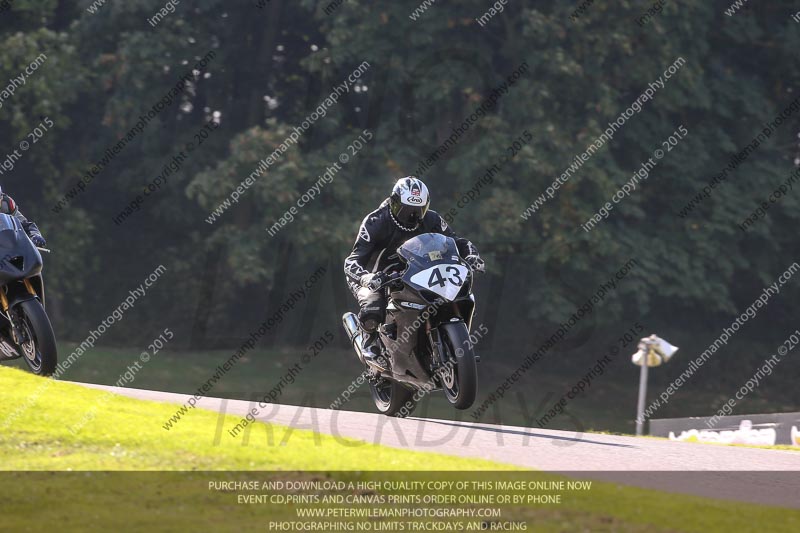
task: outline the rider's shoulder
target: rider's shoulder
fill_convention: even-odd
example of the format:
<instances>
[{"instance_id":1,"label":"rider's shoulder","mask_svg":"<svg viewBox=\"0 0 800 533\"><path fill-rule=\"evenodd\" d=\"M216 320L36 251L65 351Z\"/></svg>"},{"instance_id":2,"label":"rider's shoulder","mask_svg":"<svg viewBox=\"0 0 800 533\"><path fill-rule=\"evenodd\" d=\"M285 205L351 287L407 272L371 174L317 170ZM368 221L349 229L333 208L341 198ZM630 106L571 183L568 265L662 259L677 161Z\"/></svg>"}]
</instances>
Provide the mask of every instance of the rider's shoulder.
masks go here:
<instances>
[{"instance_id":1,"label":"rider's shoulder","mask_svg":"<svg viewBox=\"0 0 800 533\"><path fill-rule=\"evenodd\" d=\"M371 226L380 225L388 221L389 221L389 212L388 201L384 201L378 208L371 212L366 215L362 222L362 225L369 225Z\"/></svg>"},{"instance_id":2,"label":"rider's shoulder","mask_svg":"<svg viewBox=\"0 0 800 533\"><path fill-rule=\"evenodd\" d=\"M14 214L17 208L16 204L12 198L8 195L4 193L0 193L0 212L7 214Z\"/></svg>"},{"instance_id":3,"label":"rider's shoulder","mask_svg":"<svg viewBox=\"0 0 800 533\"><path fill-rule=\"evenodd\" d=\"M359 233L359 238L368 241L374 241L383 237L386 232L385 228L388 227L389 219L388 207L381 206L366 215L361 223Z\"/></svg>"},{"instance_id":4,"label":"rider's shoulder","mask_svg":"<svg viewBox=\"0 0 800 533\"><path fill-rule=\"evenodd\" d=\"M443 219L436 211L429 209L425 215L423 220L423 224L427 227L435 227L440 224L444 224Z\"/></svg>"}]
</instances>

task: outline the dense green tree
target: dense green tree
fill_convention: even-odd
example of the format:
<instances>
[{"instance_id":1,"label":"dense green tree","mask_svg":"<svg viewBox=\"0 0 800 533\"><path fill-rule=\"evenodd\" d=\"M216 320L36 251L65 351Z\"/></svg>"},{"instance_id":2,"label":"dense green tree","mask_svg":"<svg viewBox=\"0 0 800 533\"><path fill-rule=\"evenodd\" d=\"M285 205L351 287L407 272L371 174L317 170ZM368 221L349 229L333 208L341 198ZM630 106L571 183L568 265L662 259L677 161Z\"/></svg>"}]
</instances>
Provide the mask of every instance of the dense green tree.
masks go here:
<instances>
[{"instance_id":1,"label":"dense green tree","mask_svg":"<svg viewBox=\"0 0 800 533\"><path fill-rule=\"evenodd\" d=\"M211 322L229 339L246 335L248 327L288 290L287 280L328 264L336 300L319 302L319 312L334 316L345 307L338 264L348 251L360 218L383 199L395 178L415 171L482 105L481 117L424 171L440 213L456 208L453 227L478 243L489 259L490 274L480 288L501 294L480 311L498 322L493 334L510 355L538 343L632 257L641 263L563 349L614 336L634 318L675 339L690 351L703 346L798 257L798 196L791 191L746 233L737 227L797 167L798 114L793 114L686 217L678 213L800 93L796 51L800 43L791 2L752 5L733 16L724 15L729 2L666 3L663 11L639 23L647 7L633 2L595 2L576 15L577 4L510 0L503 11L478 24L491 5L477 0L431 6L411 19L420 3L348 0L332 10L325 1L236 3L213 0L180 4L154 28L146 22L164 4L152 1L109 2L90 13L90 0L15 1L0 17L0 86L43 52L48 60L0 110L0 147L11 148L47 115L56 125L2 182L43 226L56 252L48 261L48 279L62 337L77 339L159 263L170 269L166 287L149 300L158 313L142 313L115 330L119 342L138 338L142 329L168 320L188 333ZM370 68L212 225L205 219L364 61ZM673 76L526 221L521 215L616 119L681 58ZM57 214L49 209L188 73L190 81L67 208ZM291 223L271 237L267 231L366 128L374 137ZM680 126L689 133L657 163L650 176L589 233L580 229ZM220 124L154 195L121 225L112 221L211 122ZM753 339L773 342L794 323L798 288L790 283L764 313L774 328L748 331ZM530 138L463 210L459 201L527 130ZM190 71L203 58L209 59L201 71ZM516 83L498 92L511 75Z\"/></svg>"}]
</instances>

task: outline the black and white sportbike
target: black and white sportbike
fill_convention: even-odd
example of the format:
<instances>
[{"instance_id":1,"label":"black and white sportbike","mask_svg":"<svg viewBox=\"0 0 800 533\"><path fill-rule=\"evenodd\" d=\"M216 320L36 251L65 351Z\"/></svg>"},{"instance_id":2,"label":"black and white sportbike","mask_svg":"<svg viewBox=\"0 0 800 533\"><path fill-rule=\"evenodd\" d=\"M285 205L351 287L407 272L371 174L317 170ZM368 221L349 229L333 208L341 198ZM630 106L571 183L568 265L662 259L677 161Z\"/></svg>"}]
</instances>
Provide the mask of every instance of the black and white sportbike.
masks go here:
<instances>
[{"instance_id":1,"label":"black and white sportbike","mask_svg":"<svg viewBox=\"0 0 800 533\"><path fill-rule=\"evenodd\" d=\"M440 234L426 233L410 239L398 248L397 253L405 269L391 273L381 289L388 293L385 323L379 326L379 349L388 366L388 372L369 365L361 350L364 332L356 315L349 312L343 315L343 324L360 360L366 367L373 399L379 412L391 416L405 416L413 410L417 399L432 390L443 390L450 403L458 409L467 409L473 404L477 393L477 357L469 340L469 333L476 302L472 293L473 273L459 255L455 240Z\"/></svg>"},{"instance_id":2,"label":"black and white sportbike","mask_svg":"<svg viewBox=\"0 0 800 533\"><path fill-rule=\"evenodd\" d=\"M0 361L23 358L30 370L35 374L45 376L50 375L55 371L57 363L57 352L55 336L49 319L44 308L45 300L43 279L41 275L43 261L39 250L31 241L17 219L11 215L0 214Z\"/></svg>"}]
</instances>

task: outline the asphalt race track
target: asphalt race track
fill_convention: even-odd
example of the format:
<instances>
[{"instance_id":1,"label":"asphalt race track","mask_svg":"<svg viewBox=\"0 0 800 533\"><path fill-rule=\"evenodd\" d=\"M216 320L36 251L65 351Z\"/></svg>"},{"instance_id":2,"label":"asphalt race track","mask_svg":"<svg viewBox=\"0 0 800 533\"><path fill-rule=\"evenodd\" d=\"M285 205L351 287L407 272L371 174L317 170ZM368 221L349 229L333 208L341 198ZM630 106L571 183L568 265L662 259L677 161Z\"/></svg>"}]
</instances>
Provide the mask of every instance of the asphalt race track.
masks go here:
<instances>
[{"instance_id":1,"label":"asphalt race track","mask_svg":"<svg viewBox=\"0 0 800 533\"><path fill-rule=\"evenodd\" d=\"M800 509L800 452L704 444L673 442L663 439L594 434L419 418L397 419L375 414L273 404L269 404L259 413L258 420L392 447L491 460L533 469L674 492ZM191 396L172 393L89 384L80 384L135 398L183 405ZM257 404L253 402L202 397L196 407L243 417ZM286 433L261 431L257 423L247 437L253 445L260 445L270 437L274 446L291 442L291 430ZM221 432L232 428L219 425L216 435L209 435L209 439L219 439ZM343 445L355 445L343 440Z\"/></svg>"}]
</instances>

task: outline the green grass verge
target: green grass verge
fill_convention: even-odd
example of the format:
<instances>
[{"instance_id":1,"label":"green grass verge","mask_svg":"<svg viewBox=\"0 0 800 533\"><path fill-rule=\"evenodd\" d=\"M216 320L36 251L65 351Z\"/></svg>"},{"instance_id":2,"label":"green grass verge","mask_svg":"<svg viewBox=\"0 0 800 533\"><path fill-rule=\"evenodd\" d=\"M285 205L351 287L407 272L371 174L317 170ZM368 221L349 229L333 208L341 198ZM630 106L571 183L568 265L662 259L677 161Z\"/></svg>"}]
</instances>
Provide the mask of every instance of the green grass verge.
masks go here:
<instances>
[{"instance_id":1,"label":"green grass verge","mask_svg":"<svg viewBox=\"0 0 800 533\"><path fill-rule=\"evenodd\" d=\"M547 429L584 432L607 432L630 435L635 432L634 421L638 378L637 367L627 364L601 376L588 392L569 402L567 414L558 415L549 422ZM554 372L550 365L544 364L529 373L507 394L483 415L481 422L529 427L551 407L565 391L569 390L581 376ZM300 372L295 382L284 388L277 403L320 407L328 407L362 370L352 350L330 345ZM179 351L165 350L157 354L136 377L131 387L193 394L231 354L231 350ZM286 348L265 350L257 348L245 356L215 387L210 394L218 397L247 400L259 399L278 382L290 366L301 361L305 350ZM101 347L88 351L61 379L110 385L115 383L128 366L138 359L141 350ZM701 416L715 409L708 408L727 401L729 395L696 390L688 392L684 398L682 389L678 394L684 401L673 399L659 411L658 417ZM479 366L479 391L477 407L516 367L493 360L492 354L485 354ZM417 417L472 421L469 412L455 411L440 392L426 396L414 412ZM759 395L750 395L741 405L741 412L776 412L797 410L795 396L787 396L781 405L761 400ZM373 413L375 409L367 388L363 386L343 408L350 410ZM66 342L59 345L60 358L65 359L76 345ZM18 360L3 364L24 368L24 363ZM651 395L661 390L655 381L651 385Z\"/></svg>"},{"instance_id":2,"label":"green grass verge","mask_svg":"<svg viewBox=\"0 0 800 533\"><path fill-rule=\"evenodd\" d=\"M321 407L328 407L363 369L352 351L329 346L309 364L305 366L294 382L284 389L277 403ZM593 389L590 397L573 400L568 407L572 416L560 415L551 420L547 428L574 431L608 430L630 434L635 431L630 407L635 405L635 387L615 383L609 379ZM185 352L168 350L158 353L137 376L131 387L192 394L231 354L231 350L210 350ZM261 397L275 385L292 365L300 361L305 351L301 349L280 348L267 350L257 349L245 356L215 387L211 394L219 397L248 400ZM549 395L559 395L574 385L576 376L555 375L543 367L527 376L534 381L522 384L486 412L482 418L482 422L529 427L533 406L544 406L543 399ZM140 349L97 347L84 354L78 364L72 366L61 379L110 385L115 383L128 366L138 359ZM468 413L454 410L442 393L427 395L415 410L415 415L430 418L472 420ZM479 405L515 368L499 365L487 356L479 366ZM375 409L367 387L361 387L344 409L374 413ZM58 348L63 360L75 347L75 343L63 343ZM24 362L17 360L9 364L24 369ZM553 396L550 403L556 402L559 396Z\"/></svg>"},{"instance_id":3,"label":"green grass verge","mask_svg":"<svg viewBox=\"0 0 800 533\"><path fill-rule=\"evenodd\" d=\"M295 505L239 505L236 493L210 491L208 480L248 479L262 481L269 478L363 480L424 476L430 471L433 480L475 475L492 477L535 476L540 480L564 479L550 474L513 471L513 467L485 461L400 450L339 439L296 429L285 446L254 439L245 447L240 440L222 434L218 446L214 442L220 417L215 413L197 410L169 433L160 427L164 419L174 412L174 406L130 399L70 384L38 378L14 369L0 369L0 400L6 408L0 420L0 470L83 470L73 473L33 472L0 472L0 489L5 494L0 529L9 531L40 530L44 523L64 531L82 531L114 528L118 531L186 531L200 528L213 531L267 530L268 520L296 520ZM800 527L800 511L705 499L594 482L590 491L568 493L560 505L502 505L503 519L531 523L530 531L782 531L792 531ZM198 470L202 472L85 472L99 470ZM268 424L278 435L288 429ZM234 416L223 420L226 427L237 421ZM68 429L83 426L78 432Z\"/></svg>"},{"instance_id":4,"label":"green grass verge","mask_svg":"<svg viewBox=\"0 0 800 533\"><path fill-rule=\"evenodd\" d=\"M509 467L487 461L467 461L444 455L401 451L371 444L343 445L348 440L269 424L258 425L271 430L273 446L269 448L266 438L231 437L226 431L218 432L218 424L227 429L237 424L242 417L232 416L221 417L216 413L197 409L167 432L161 426L175 411L174 405L136 400L76 385L36 377L15 369L0 369L0 404L8 407L0 418L0 470L382 470L405 469L450 470L505 469Z\"/></svg>"}]
</instances>

